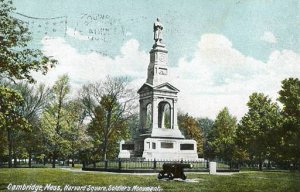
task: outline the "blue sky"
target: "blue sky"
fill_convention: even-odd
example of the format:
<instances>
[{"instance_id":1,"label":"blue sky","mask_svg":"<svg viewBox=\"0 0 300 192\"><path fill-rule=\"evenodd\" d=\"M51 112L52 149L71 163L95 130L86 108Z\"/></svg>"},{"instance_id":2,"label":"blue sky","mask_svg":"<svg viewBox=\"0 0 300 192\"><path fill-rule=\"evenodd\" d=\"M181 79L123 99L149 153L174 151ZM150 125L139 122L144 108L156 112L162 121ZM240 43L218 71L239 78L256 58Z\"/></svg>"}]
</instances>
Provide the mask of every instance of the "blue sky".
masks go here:
<instances>
[{"instance_id":1,"label":"blue sky","mask_svg":"<svg viewBox=\"0 0 300 192\"><path fill-rule=\"evenodd\" d=\"M153 43L152 25L156 17L160 18L164 26L164 41L169 51L169 64L174 85L180 89L180 109L195 116L214 118L218 112L225 106L229 107L230 112L239 118L247 111L246 104L249 94L255 91L265 93L275 99L280 88L280 81L288 77L300 77L300 45L299 41L300 13L300 2L295 0L280 1L270 0L190 0L182 1L166 0L162 1L152 0L122 0L118 1L102 0L91 0L87 1L79 0L14 0L17 12L34 18L17 15L20 19L28 22L28 26L32 30L34 46L41 48L45 53L58 59L60 64L45 77L37 76L46 82L51 84L59 75L66 73L70 74L73 87L79 88L81 84L103 78L108 74L115 76L124 75L132 76L133 82L138 88L145 81L148 62L148 54ZM54 17L62 17L54 19L48 19Z\"/></svg>"}]
</instances>

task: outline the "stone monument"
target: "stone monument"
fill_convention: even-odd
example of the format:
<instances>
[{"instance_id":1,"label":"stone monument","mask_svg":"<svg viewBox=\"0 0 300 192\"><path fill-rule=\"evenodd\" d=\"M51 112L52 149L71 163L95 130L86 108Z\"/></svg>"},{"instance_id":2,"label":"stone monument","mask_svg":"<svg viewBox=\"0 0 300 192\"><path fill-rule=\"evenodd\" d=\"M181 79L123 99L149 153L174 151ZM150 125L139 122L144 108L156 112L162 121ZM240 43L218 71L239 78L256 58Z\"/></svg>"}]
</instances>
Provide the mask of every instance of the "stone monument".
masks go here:
<instances>
[{"instance_id":1,"label":"stone monument","mask_svg":"<svg viewBox=\"0 0 300 192\"><path fill-rule=\"evenodd\" d=\"M150 62L148 66L147 76L147 80L138 91L140 108L139 111L140 123L139 136L132 141L122 142L120 144L120 149L119 158L126 158L131 157L141 158L147 160L198 160L197 149L197 145L195 140L186 140L178 128L177 119L177 93L180 91L174 86L169 83L168 54L165 44L162 43L162 34L163 26L158 18L154 25L153 24L154 34L154 44L150 52Z\"/></svg>"}]
</instances>

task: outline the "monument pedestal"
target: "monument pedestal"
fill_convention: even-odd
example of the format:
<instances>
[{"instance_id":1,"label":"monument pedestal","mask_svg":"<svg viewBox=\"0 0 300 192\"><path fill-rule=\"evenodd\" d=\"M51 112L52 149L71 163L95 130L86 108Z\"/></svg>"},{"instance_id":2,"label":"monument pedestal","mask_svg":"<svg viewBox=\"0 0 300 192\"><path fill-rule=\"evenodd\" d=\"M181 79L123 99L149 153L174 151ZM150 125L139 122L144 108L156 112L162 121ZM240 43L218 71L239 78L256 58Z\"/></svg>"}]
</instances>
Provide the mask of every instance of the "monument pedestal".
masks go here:
<instances>
[{"instance_id":1,"label":"monument pedestal","mask_svg":"<svg viewBox=\"0 0 300 192\"><path fill-rule=\"evenodd\" d=\"M129 159L131 157L130 148L126 147L123 146L129 146L128 144L126 145L124 140L122 140L119 145L120 145L120 151L118 157L120 159ZM132 148L131 150L133 150Z\"/></svg>"},{"instance_id":2,"label":"monument pedestal","mask_svg":"<svg viewBox=\"0 0 300 192\"><path fill-rule=\"evenodd\" d=\"M171 161L192 160L197 160L198 158L197 152L196 141L192 140L181 139L159 138L148 138L144 140L144 147L143 156L142 156L145 160L149 160L166 161Z\"/></svg>"}]
</instances>

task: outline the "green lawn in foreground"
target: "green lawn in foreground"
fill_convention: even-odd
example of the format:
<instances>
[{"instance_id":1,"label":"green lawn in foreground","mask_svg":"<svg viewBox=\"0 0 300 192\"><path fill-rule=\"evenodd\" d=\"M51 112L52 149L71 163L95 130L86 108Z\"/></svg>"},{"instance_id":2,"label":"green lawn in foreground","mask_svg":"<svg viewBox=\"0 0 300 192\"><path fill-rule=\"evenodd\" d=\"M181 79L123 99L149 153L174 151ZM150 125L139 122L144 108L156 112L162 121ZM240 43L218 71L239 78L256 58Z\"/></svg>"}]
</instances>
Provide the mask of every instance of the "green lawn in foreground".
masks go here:
<instances>
[{"instance_id":1,"label":"green lawn in foreground","mask_svg":"<svg viewBox=\"0 0 300 192\"><path fill-rule=\"evenodd\" d=\"M63 189L65 184L73 185L77 185L110 186L108 185L120 186L118 185L133 186L137 185L142 186L160 186L165 191L215 191L286 191L291 192L296 191L300 191L300 173L298 172L293 173L289 172L259 172L255 171L251 172L237 173L230 176L187 173L188 179L195 179L199 181L198 183L175 181L157 180L156 175L146 176L127 174L102 173L100 172L75 172L67 170L46 168L34 168L30 169L26 168L20 168L10 169L4 168L0 170L0 191L7 191L6 188L9 183L18 184L39 184L44 185L46 184L61 185Z\"/></svg>"}]
</instances>

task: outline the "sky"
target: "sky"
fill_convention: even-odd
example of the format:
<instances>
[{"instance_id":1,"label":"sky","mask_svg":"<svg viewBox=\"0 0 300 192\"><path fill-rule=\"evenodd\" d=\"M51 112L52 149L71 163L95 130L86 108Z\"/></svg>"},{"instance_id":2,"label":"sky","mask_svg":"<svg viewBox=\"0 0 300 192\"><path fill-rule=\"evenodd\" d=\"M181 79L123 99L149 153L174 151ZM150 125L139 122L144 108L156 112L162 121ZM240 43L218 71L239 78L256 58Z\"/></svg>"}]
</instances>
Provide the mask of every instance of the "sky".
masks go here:
<instances>
[{"instance_id":1,"label":"sky","mask_svg":"<svg viewBox=\"0 0 300 192\"><path fill-rule=\"evenodd\" d=\"M153 23L158 16L164 26L163 34L165 43L169 52L169 67L172 84L180 90L179 97L179 106L180 110L196 117L208 117L214 119L221 109L228 106L230 113L240 119L247 111L246 105L250 95L254 92L261 92L276 101L283 79L291 77L300 78L300 1L294 0L187 0L183 1L175 0L115 0L13 0L16 10L14 15L27 24L32 34L32 46L40 49L48 56L58 60L58 65L45 76L34 72L37 81L52 85L61 74L69 74L72 86L75 90L80 88L83 84L104 79L107 75L114 76L128 76L131 80L131 85L138 89L146 81L147 69L149 62L149 52L153 44Z\"/></svg>"}]
</instances>

